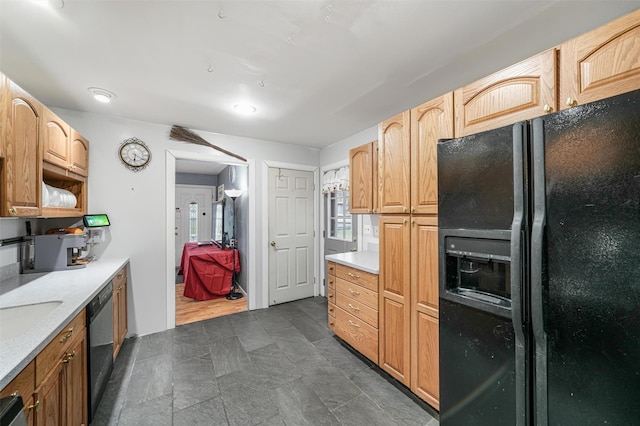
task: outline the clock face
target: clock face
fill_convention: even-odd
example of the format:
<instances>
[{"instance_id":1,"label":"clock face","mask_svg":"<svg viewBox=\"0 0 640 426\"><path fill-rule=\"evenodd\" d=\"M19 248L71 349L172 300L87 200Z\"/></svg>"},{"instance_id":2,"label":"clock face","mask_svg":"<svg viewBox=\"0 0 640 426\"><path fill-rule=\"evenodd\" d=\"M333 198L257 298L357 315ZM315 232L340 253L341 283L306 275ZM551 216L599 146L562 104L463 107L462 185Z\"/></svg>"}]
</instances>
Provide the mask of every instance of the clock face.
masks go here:
<instances>
[{"instance_id":1,"label":"clock face","mask_svg":"<svg viewBox=\"0 0 640 426\"><path fill-rule=\"evenodd\" d=\"M147 166L151 158L151 154L148 147L140 140L136 138L131 138L124 141L121 145L119 151L119 155L125 166L131 170L136 171L141 170Z\"/></svg>"}]
</instances>

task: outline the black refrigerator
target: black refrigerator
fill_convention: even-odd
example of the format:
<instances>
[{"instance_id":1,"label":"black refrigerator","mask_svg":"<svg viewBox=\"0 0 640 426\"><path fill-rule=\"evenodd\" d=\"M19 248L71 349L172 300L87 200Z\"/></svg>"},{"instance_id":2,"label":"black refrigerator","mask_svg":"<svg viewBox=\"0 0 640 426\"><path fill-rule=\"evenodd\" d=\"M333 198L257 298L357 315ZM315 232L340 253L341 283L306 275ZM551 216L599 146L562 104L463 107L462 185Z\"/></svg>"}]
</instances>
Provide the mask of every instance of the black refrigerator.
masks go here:
<instances>
[{"instance_id":1,"label":"black refrigerator","mask_svg":"<svg viewBox=\"0 0 640 426\"><path fill-rule=\"evenodd\" d=\"M640 91L636 91L474 135L438 142L439 216L440 380L440 422L441 426L504 425L640 425Z\"/></svg>"}]
</instances>

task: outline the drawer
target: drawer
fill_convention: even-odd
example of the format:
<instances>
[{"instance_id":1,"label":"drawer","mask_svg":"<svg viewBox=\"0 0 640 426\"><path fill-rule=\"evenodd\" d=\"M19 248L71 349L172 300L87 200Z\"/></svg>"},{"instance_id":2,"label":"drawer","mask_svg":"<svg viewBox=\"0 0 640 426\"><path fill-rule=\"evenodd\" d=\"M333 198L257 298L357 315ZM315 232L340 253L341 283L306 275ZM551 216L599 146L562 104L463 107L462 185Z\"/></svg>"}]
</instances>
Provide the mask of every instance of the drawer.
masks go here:
<instances>
[{"instance_id":1,"label":"drawer","mask_svg":"<svg viewBox=\"0 0 640 426\"><path fill-rule=\"evenodd\" d=\"M86 320L85 310L84 309L70 322L64 328L36 357L36 386L40 384L52 368L61 361L63 355L68 350L75 339L80 335L85 334Z\"/></svg>"},{"instance_id":2,"label":"drawer","mask_svg":"<svg viewBox=\"0 0 640 426\"><path fill-rule=\"evenodd\" d=\"M328 288L331 289L335 289L335 287L336 277L332 275L331 274L328 278Z\"/></svg>"},{"instance_id":3,"label":"drawer","mask_svg":"<svg viewBox=\"0 0 640 426\"><path fill-rule=\"evenodd\" d=\"M328 303L328 315L335 318L336 305L333 303Z\"/></svg>"},{"instance_id":4,"label":"drawer","mask_svg":"<svg viewBox=\"0 0 640 426\"><path fill-rule=\"evenodd\" d=\"M346 312L340 308L336 308L336 315L334 332L341 338L348 343L355 349L377 364L378 362L378 329L372 327L365 322Z\"/></svg>"},{"instance_id":5,"label":"drawer","mask_svg":"<svg viewBox=\"0 0 640 426\"><path fill-rule=\"evenodd\" d=\"M340 308L349 313L366 322L374 328L378 328L378 310L370 307L353 298L342 293L336 293L336 305Z\"/></svg>"},{"instance_id":6,"label":"drawer","mask_svg":"<svg viewBox=\"0 0 640 426\"><path fill-rule=\"evenodd\" d=\"M10 382L0 393L0 397L5 397L16 393L23 398L25 405L34 392L35 390L35 361L31 361L19 374L19 375Z\"/></svg>"},{"instance_id":7,"label":"drawer","mask_svg":"<svg viewBox=\"0 0 640 426\"><path fill-rule=\"evenodd\" d=\"M337 264L336 267L336 277L337 277L364 287L377 292L378 290L378 275L373 274L357 269L346 266L345 265Z\"/></svg>"},{"instance_id":8,"label":"drawer","mask_svg":"<svg viewBox=\"0 0 640 426\"><path fill-rule=\"evenodd\" d=\"M126 266L117 272L112 281L113 281L113 285L114 291L121 285L126 284L127 277L126 270Z\"/></svg>"},{"instance_id":9,"label":"drawer","mask_svg":"<svg viewBox=\"0 0 640 426\"><path fill-rule=\"evenodd\" d=\"M336 298L336 293L335 289L328 288L328 302L331 303L335 304Z\"/></svg>"},{"instance_id":10,"label":"drawer","mask_svg":"<svg viewBox=\"0 0 640 426\"><path fill-rule=\"evenodd\" d=\"M336 263L332 262L328 262L328 274L331 275L335 275L336 271Z\"/></svg>"},{"instance_id":11,"label":"drawer","mask_svg":"<svg viewBox=\"0 0 640 426\"><path fill-rule=\"evenodd\" d=\"M360 286L338 278L336 280L336 292L343 294L372 308L378 310L378 293L369 289Z\"/></svg>"}]
</instances>

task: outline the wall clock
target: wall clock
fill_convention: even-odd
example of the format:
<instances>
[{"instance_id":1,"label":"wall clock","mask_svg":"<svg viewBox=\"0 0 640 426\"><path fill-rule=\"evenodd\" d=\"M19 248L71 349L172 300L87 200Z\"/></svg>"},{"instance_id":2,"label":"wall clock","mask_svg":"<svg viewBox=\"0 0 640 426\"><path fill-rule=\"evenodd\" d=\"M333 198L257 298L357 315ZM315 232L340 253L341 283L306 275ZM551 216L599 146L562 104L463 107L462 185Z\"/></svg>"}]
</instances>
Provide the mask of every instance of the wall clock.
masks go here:
<instances>
[{"instance_id":1,"label":"wall clock","mask_svg":"<svg viewBox=\"0 0 640 426\"><path fill-rule=\"evenodd\" d=\"M136 172L142 170L149 164L151 157L151 153L148 146L142 141L134 137L125 140L119 147L119 156L124 165L129 169Z\"/></svg>"}]
</instances>

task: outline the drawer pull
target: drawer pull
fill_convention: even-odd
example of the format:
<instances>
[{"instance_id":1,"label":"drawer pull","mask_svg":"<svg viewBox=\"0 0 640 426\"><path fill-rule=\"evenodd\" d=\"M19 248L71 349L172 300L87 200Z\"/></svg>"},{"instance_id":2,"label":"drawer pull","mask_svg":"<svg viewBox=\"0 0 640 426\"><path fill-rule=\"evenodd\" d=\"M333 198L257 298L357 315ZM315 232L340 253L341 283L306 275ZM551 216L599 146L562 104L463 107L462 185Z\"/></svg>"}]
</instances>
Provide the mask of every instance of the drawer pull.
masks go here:
<instances>
[{"instance_id":1,"label":"drawer pull","mask_svg":"<svg viewBox=\"0 0 640 426\"><path fill-rule=\"evenodd\" d=\"M66 364L70 363L75 356L75 352L74 350L71 354L67 354L66 358L61 361Z\"/></svg>"},{"instance_id":2,"label":"drawer pull","mask_svg":"<svg viewBox=\"0 0 640 426\"><path fill-rule=\"evenodd\" d=\"M360 293L360 292L352 290L350 287L349 289L348 289L351 294L354 295L359 295Z\"/></svg>"},{"instance_id":3,"label":"drawer pull","mask_svg":"<svg viewBox=\"0 0 640 426\"><path fill-rule=\"evenodd\" d=\"M350 303L348 304L349 308L350 308L355 311L356 311L356 312L361 310L359 309L361 308L355 307L351 304Z\"/></svg>"},{"instance_id":4,"label":"drawer pull","mask_svg":"<svg viewBox=\"0 0 640 426\"><path fill-rule=\"evenodd\" d=\"M35 402L35 404L30 405L26 407L26 410L30 411L34 409L37 413L40 409L40 402L39 400Z\"/></svg>"},{"instance_id":5,"label":"drawer pull","mask_svg":"<svg viewBox=\"0 0 640 426\"><path fill-rule=\"evenodd\" d=\"M71 327L64 336L60 339L60 343L64 343L72 336L74 328L72 327Z\"/></svg>"},{"instance_id":6,"label":"drawer pull","mask_svg":"<svg viewBox=\"0 0 640 426\"><path fill-rule=\"evenodd\" d=\"M348 274L348 275L353 278L355 279L359 279L360 277L359 275L351 273L350 271Z\"/></svg>"},{"instance_id":7,"label":"drawer pull","mask_svg":"<svg viewBox=\"0 0 640 426\"><path fill-rule=\"evenodd\" d=\"M349 324L354 327L359 328L360 328L360 325L355 323L350 320L348 320Z\"/></svg>"},{"instance_id":8,"label":"drawer pull","mask_svg":"<svg viewBox=\"0 0 640 426\"><path fill-rule=\"evenodd\" d=\"M333 298L334 296L335 295L330 293L329 296L329 298Z\"/></svg>"},{"instance_id":9,"label":"drawer pull","mask_svg":"<svg viewBox=\"0 0 640 426\"><path fill-rule=\"evenodd\" d=\"M121 273L117 275L116 276L117 279L121 279L123 276L123 274Z\"/></svg>"}]
</instances>

